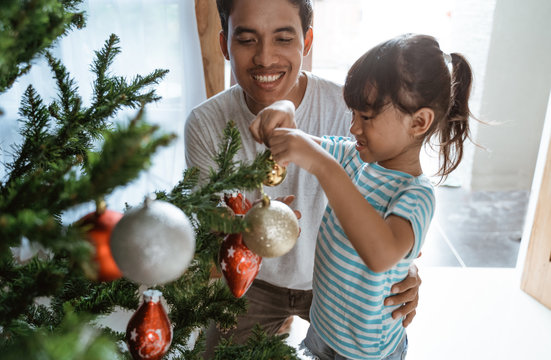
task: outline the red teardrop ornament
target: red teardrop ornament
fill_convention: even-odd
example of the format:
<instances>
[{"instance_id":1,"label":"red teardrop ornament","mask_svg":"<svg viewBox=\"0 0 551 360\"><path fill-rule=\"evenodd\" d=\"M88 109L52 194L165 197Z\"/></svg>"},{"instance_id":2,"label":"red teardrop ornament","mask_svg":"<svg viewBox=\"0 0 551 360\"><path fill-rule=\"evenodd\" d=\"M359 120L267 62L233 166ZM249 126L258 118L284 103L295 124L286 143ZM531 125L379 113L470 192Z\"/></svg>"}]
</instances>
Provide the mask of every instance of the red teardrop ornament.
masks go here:
<instances>
[{"instance_id":1,"label":"red teardrop ornament","mask_svg":"<svg viewBox=\"0 0 551 360\"><path fill-rule=\"evenodd\" d=\"M243 242L241 234L228 234L225 238L221 246L219 254L219 262L222 273L233 295L238 298L242 297L246 292L259 272L261 264L262 258L251 251Z\"/></svg>"},{"instance_id":2,"label":"red teardrop ornament","mask_svg":"<svg viewBox=\"0 0 551 360\"><path fill-rule=\"evenodd\" d=\"M169 348L172 340L172 328L168 317L161 302L161 292L157 290L148 290L143 293L144 301L131 318L127 326L126 335L126 340L131 354L134 360L139 360L143 359L152 360L159 360L165 355Z\"/></svg>"},{"instance_id":3,"label":"red teardrop ornament","mask_svg":"<svg viewBox=\"0 0 551 360\"><path fill-rule=\"evenodd\" d=\"M246 292L259 272L261 264L262 258L251 251L243 242L241 234L227 234L223 241L219 253L219 263L225 280L233 295L238 298L242 297ZM234 196L226 195L224 199L227 205L233 210L236 215L244 215L252 206L250 202L240 193Z\"/></svg>"}]
</instances>

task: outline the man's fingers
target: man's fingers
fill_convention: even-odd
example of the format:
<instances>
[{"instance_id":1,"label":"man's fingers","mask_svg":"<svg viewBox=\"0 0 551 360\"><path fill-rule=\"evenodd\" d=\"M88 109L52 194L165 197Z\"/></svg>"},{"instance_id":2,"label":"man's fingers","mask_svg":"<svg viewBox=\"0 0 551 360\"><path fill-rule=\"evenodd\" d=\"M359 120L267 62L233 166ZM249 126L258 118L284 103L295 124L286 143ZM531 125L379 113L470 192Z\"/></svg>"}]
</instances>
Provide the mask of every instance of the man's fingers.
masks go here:
<instances>
[{"instance_id":1,"label":"man's fingers","mask_svg":"<svg viewBox=\"0 0 551 360\"><path fill-rule=\"evenodd\" d=\"M290 206L293 201L295 200L295 196L293 195L287 195L289 196L285 196L282 200L286 205Z\"/></svg>"},{"instance_id":2,"label":"man's fingers","mask_svg":"<svg viewBox=\"0 0 551 360\"><path fill-rule=\"evenodd\" d=\"M413 319L416 315L416 310L411 311L413 312L408 313L408 315L403 319L402 323L404 328L408 326L412 321Z\"/></svg>"},{"instance_id":3,"label":"man's fingers","mask_svg":"<svg viewBox=\"0 0 551 360\"><path fill-rule=\"evenodd\" d=\"M393 285L391 289L391 293L397 294L406 291L410 289L416 289L416 293L422 282L421 278L419 277L418 270L415 264L412 264L408 271L408 275L405 279L398 283Z\"/></svg>"},{"instance_id":4,"label":"man's fingers","mask_svg":"<svg viewBox=\"0 0 551 360\"><path fill-rule=\"evenodd\" d=\"M403 317L410 313L414 311L416 311L416 307L418 306L418 297L417 297L412 301L404 303L401 307L400 307L393 311L393 318L396 318Z\"/></svg>"},{"instance_id":5,"label":"man's fingers","mask_svg":"<svg viewBox=\"0 0 551 360\"><path fill-rule=\"evenodd\" d=\"M416 288L411 288L404 292L396 294L397 295L390 296L385 299L384 304L387 306L396 305L410 302L415 301L418 297L418 293Z\"/></svg>"},{"instance_id":6,"label":"man's fingers","mask_svg":"<svg viewBox=\"0 0 551 360\"><path fill-rule=\"evenodd\" d=\"M391 289L391 293L397 294L405 292L419 287L421 283L421 279L420 278L412 277L408 277L399 283L393 285Z\"/></svg>"}]
</instances>

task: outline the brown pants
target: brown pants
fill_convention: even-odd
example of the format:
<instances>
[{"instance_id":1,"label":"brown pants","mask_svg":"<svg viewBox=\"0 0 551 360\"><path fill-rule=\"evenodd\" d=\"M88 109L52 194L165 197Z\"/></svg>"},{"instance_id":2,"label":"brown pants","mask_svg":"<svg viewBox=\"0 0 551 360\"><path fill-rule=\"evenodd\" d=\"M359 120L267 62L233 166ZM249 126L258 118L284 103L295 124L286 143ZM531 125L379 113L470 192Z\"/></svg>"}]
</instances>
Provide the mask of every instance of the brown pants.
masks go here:
<instances>
[{"instance_id":1,"label":"brown pants","mask_svg":"<svg viewBox=\"0 0 551 360\"><path fill-rule=\"evenodd\" d=\"M289 316L296 315L308 321L309 321L309 312L312 300L312 290L296 290L278 287L260 280L255 280L245 295L248 301L248 308L247 313L238 317L238 323L237 328L225 334L220 333L213 321L207 330L206 337L206 350L204 356L205 359L211 359L214 355L214 349L221 338L228 338L233 335L233 343L242 343L246 341L255 325L260 324L264 331L271 335L276 334L282 325Z\"/></svg>"}]
</instances>

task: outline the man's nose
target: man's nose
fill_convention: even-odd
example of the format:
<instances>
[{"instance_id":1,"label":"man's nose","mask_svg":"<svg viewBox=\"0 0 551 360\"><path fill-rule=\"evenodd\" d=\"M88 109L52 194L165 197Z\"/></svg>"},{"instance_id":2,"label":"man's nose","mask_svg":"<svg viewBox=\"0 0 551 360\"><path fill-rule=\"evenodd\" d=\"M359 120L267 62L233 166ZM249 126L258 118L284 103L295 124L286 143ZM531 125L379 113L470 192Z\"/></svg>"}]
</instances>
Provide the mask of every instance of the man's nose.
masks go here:
<instances>
[{"instance_id":1,"label":"man's nose","mask_svg":"<svg viewBox=\"0 0 551 360\"><path fill-rule=\"evenodd\" d=\"M265 66L265 67L273 64L277 62L277 52L274 46L269 42L262 41L258 43L253 61L255 65Z\"/></svg>"}]
</instances>

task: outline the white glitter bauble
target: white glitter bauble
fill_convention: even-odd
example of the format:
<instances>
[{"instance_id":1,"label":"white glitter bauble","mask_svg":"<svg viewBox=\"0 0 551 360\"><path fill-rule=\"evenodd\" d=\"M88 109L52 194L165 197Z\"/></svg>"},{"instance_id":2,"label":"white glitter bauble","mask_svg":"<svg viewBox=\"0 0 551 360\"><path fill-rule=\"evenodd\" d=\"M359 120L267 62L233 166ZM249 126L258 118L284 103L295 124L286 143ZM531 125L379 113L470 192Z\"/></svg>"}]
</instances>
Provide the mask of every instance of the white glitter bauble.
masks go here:
<instances>
[{"instance_id":1,"label":"white glitter bauble","mask_svg":"<svg viewBox=\"0 0 551 360\"><path fill-rule=\"evenodd\" d=\"M195 235L191 223L185 214L177 207L167 202L146 200L143 206L130 209L117 224L112 231L110 243L112 255L123 276L135 283L149 285L160 285L178 279L185 271L193 258L195 250Z\"/></svg>"},{"instance_id":2,"label":"white glitter bauble","mask_svg":"<svg viewBox=\"0 0 551 360\"><path fill-rule=\"evenodd\" d=\"M292 249L296 243L299 233L299 225L296 216L291 208L282 202L275 200L270 200L266 195L265 198L248 211L245 218L250 228L243 233L243 240L248 248L261 257L276 257L284 255Z\"/></svg>"}]
</instances>

